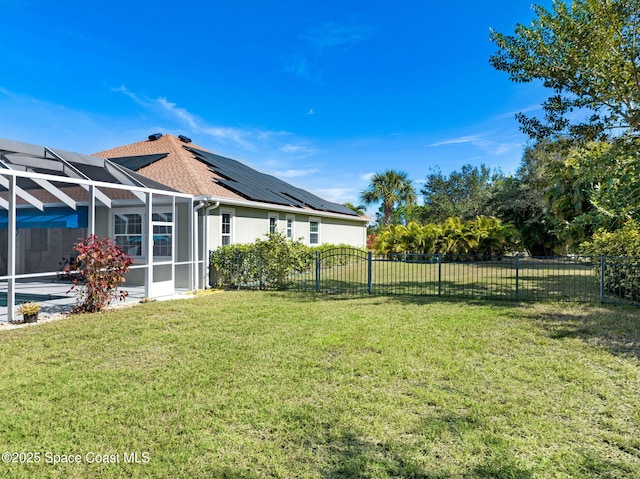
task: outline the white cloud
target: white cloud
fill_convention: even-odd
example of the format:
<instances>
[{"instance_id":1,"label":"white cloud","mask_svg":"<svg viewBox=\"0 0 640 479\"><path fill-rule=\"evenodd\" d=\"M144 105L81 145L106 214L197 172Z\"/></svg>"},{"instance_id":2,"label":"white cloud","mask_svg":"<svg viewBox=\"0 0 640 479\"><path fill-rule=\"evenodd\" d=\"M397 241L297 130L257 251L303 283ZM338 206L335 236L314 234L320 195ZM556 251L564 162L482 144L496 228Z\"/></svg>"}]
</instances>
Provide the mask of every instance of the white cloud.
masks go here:
<instances>
[{"instance_id":1,"label":"white cloud","mask_svg":"<svg viewBox=\"0 0 640 479\"><path fill-rule=\"evenodd\" d=\"M528 113L534 111L541 111L543 107L539 104L532 104L521 109L517 111L513 111L507 112L500 114L495 115L495 120L502 120L506 119L513 120L517 113Z\"/></svg>"},{"instance_id":2,"label":"white cloud","mask_svg":"<svg viewBox=\"0 0 640 479\"><path fill-rule=\"evenodd\" d=\"M302 177L314 174L320 171L316 168L310 168L308 169L291 169L277 170L272 172L273 175L280 178L291 178Z\"/></svg>"},{"instance_id":3,"label":"white cloud","mask_svg":"<svg viewBox=\"0 0 640 479\"><path fill-rule=\"evenodd\" d=\"M501 156L511 152L521 150L523 142L519 139L512 141L505 141L502 137L498 138L493 134L476 134L474 135L468 135L437 141L426 146L431 147L439 147L453 145L467 144L480 149L486 154L492 156ZM510 139L507 135L506 140Z\"/></svg>"},{"instance_id":4,"label":"white cloud","mask_svg":"<svg viewBox=\"0 0 640 479\"><path fill-rule=\"evenodd\" d=\"M316 188L315 191L319 196L329 201L337 203L343 203L348 201L353 202L353 197L357 196L352 188L340 187L333 187L331 188Z\"/></svg>"},{"instance_id":5,"label":"white cloud","mask_svg":"<svg viewBox=\"0 0 640 479\"><path fill-rule=\"evenodd\" d=\"M458 144L462 144L467 143L476 144L481 141L482 141L482 137L475 135L465 136L444 140L439 141L428 145L430 147L436 147L440 146Z\"/></svg>"},{"instance_id":6,"label":"white cloud","mask_svg":"<svg viewBox=\"0 0 640 479\"><path fill-rule=\"evenodd\" d=\"M361 42L366 40L371 36L375 29L367 25L340 25L332 22L328 22L310 29L306 34L301 36L319 49L323 49L337 47Z\"/></svg>"},{"instance_id":7,"label":"white cloud","mask_svg":"<svg viewBox=\"0 0 640 479\"><path fill-rule=\"evenodd\" d=\"M258 142L268 140L272 138L289 134L285 132L271 132L263 130L211 125L197 115L162 96L155 99L151 99L131 91L123 85L112 90L130 98L137 104L151 111L161 112L182 124L193 133L199 133L212 138L219 142L228 143L247 151L254 151L258 149Z\"/></svg>"},{"instance_id":8,"label":"white cloud","mask_svg":"<svg viewBox=\"0 0 640 479\"><path fill-rule=\"evenodd\" d=\"M313 155L317 153L317 149L311 146L303 144L286 144L278 148L280 152L292 155L298 159L305 158Z\"/></svg>"},{"instance_id":9,"label":"white cloud","mask_svg":"<svg viewBox=\"0 0 640 479\"><path fill-rule=\"evenodd\" d=\"M307 79L311 79L312 78L310 70L309 62L307 58L291 58L287 63L284 68L284 72L293 74L296 76Z\"/></svg>"},{"instance_id":10,"label":"white cloud","mask_svg":"<svg viewBox=\"0 0 640 479\"><path fill-rule=\"evenodd\" d=\"M188 126L190 130L201 133L214 138L219 141L229 141L245 149L252 150L256 146L246 138L253 135L253 132L231 127L211 126L207 125L204 121L184 108L177 106L177 104L169 101L165 97L160 97L154 102L167 112Z\"/></svg>"}]
</instances>

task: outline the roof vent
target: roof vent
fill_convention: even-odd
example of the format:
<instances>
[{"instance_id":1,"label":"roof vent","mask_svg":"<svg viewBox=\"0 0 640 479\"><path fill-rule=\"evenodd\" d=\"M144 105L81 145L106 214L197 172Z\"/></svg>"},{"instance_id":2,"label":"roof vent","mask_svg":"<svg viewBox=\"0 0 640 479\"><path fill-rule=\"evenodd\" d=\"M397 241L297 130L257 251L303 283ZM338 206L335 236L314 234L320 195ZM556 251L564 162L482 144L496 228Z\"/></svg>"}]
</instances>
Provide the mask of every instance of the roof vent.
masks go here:
<instances>
[{"instance_id":1,"label":"roof vent","mask_svg":"<svg viewBox=\"0 0 640 479\"><path fill-rule=\"evenodd\" d=\"M154 141L159 139L164 135L161 133L154 133L156 134L149 135L148 139L151 141Z\"/></svg>"},{"instance_id":2,"label":"roof vent","mask_svg":"<svg viewBox=\"0 0 640 479\"><path fill-rule=\"evenodd\" d=\"M183 135L179 135L178 138L185 143L191 143L192 140L189 138Z\"/></svg>"}]
</instances>

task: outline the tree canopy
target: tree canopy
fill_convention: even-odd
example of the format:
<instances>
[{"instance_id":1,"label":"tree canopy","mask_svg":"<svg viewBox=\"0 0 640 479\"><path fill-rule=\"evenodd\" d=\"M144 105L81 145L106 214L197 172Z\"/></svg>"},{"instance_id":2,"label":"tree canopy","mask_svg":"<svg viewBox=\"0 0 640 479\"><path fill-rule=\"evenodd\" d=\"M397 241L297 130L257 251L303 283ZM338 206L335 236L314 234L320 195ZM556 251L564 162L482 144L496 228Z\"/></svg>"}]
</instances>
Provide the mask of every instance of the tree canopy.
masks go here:
<instances>
[{"instance_id":1,"label":"tree canopy","mask_svg":"<svg viewBox=\"0 0 640 479\"><path fill-rule=\"evenodd\" d=\"M479 215L493 215L490 205L493 185L502 175L498 172L492 172L490 168L482 164L479 168L466 163L459 171L455 170L446 178L439 170L428 175L420 192L424 195L424 205L422 215L423 220L433 222L440 222L451 216L456 216L466 220L472 219Z\"/></svg>"},{"instance_id":2,"label":"tree canopy","mask_svg":"<svg viewBox=\"0 0 640 479\"><path fill-rule=\"evenodd\" d=\"M552 94L543 104L544 118L529 117L520 112L517 117L524 132L537 139L568 137L574 139L599 140L618 135L620 131L636 133L640 132L640 0L574 0L568 6L564 1L554 0L551 12L538 5L532 6L537 16L529 26L517 24L513 36L491 31L491 39L500 49L489 60L496 69L509 73L511 81L519 82L542 81L543 85L552 90Z\"/></svg>"},{"instance_id":3,"label":"tree canopy","mask_svg":"<svg viewBox=\"0 0 640 479\"><path fill-rule=\"evenodd\" d=\"M397 205L410 205L415 203L415 190L411 181L406 172L391 169L381 173L376 173L371 179L370 185L361 194L361 200L367 205L381 201L384 215L384 226L391 224L392 215Z\"/></svg>"},{"instance_id":4,"label":"tree canopy","mask_svg":"<svg viewBox=\"0 0 640 479\"><path fill-rule=\"evenodd\" d=\"M640 41L640 0L554 0L549 10L533 4L535 19L528 25L517 24L512 35L491 31L491 39L499 49L489 61L498 70L508 73L511 80L517 82L540 81L549 91L549 96L542 105L543 114L538 116L517 115L522 130L534 140L525 150L518 173L508 177L491 171L483 165L479 168L467 165L445 177L438 171L428 175L421 192L424 196L424 206L406 207L391 194L383 205L385 223L406 224L405 229L397 228L381 240L402 238L401 244L414 242L417 249L432 250L433 230L423 230L414 225L409 229L410 221L438 224L446 234L447 241L459 241L455 247L473 244L473 240L457 233L467 231L459 226L482 216L493 217L519 230L520 246L535 255L555 254L569 250L577 251L580 244L623 228L637 229L640 219ZM366 198L386 198L371 188ZM407 221L397 221L400 215Z\"/></svg>"}]
</instances>

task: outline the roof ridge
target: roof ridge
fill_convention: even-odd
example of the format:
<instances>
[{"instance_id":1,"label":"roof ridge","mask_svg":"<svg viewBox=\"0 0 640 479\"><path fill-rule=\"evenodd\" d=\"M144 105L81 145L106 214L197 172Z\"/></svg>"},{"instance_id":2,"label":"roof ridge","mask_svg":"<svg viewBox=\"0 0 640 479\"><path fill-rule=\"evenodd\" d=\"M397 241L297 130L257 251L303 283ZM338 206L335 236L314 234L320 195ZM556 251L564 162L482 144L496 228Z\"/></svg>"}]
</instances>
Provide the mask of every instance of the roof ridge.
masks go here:
<instances>
[{"instance_id":1,"label":"roof ridge","mask_svg":"<svg viewBox=\"0 0 640 479\"><path fill-rule=\"evenodd\" d=\"M320 213L324 211L353 216L353 211L337 203L329 201L302 188L293 185L271 174L259 171L243 162L214 153L209 150L170 134L162 135L151 135L147 140L101 152L108 158L125 157L148 154L167 154L164 158L140 167L137 172L161 182L179 191L197 195L208 195L216 197L297 207Z\"/></svg>"}]
</instances>

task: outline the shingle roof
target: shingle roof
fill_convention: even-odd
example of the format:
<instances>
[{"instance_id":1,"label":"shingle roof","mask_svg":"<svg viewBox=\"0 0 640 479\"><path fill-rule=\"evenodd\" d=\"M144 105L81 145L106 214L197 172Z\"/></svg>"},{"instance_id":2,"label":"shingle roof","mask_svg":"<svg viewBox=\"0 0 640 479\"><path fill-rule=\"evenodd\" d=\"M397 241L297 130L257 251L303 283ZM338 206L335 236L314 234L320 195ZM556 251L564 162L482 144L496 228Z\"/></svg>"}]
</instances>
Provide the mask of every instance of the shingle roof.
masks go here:
<instances>
[{"instance_id":1,"label":"shingle roof","mask_svg":"<svg viewBox=\"0 0 640 479\"><path fill-rule=\"evenodd\" d=\"M166 134L155 140L147 140L103 151L95 154L127 167L134 167L138 173L167 185L179 191L195 195L209 195L219 198L254 201L279 205L292 206L314 211L324 211L352 216L358 216L353 212L339 204L327 201L309 192L293 186L272 176L261 173L235 160L219 156L201 147L183 141L170 134Z\"/></svg>"},{"instance_id":2,"label":"shingle roof","mask_svg":"<svg viewBox=\"0 0 640 479\"><path fill-rule=\"evenodd\" d=\"M164 184L184 193L195 195L209 195L223 198L238 199L244 199L216 183L217 176L204 163L194 160L193 154L183 148L184 142L172 135L166 134L156 140L147 140L122 146L96 153L95 156L107 158L119 164L131 163L131 158L149 155L167 155L135 170L140 174Z\"/></svg>"}]
</instances>

